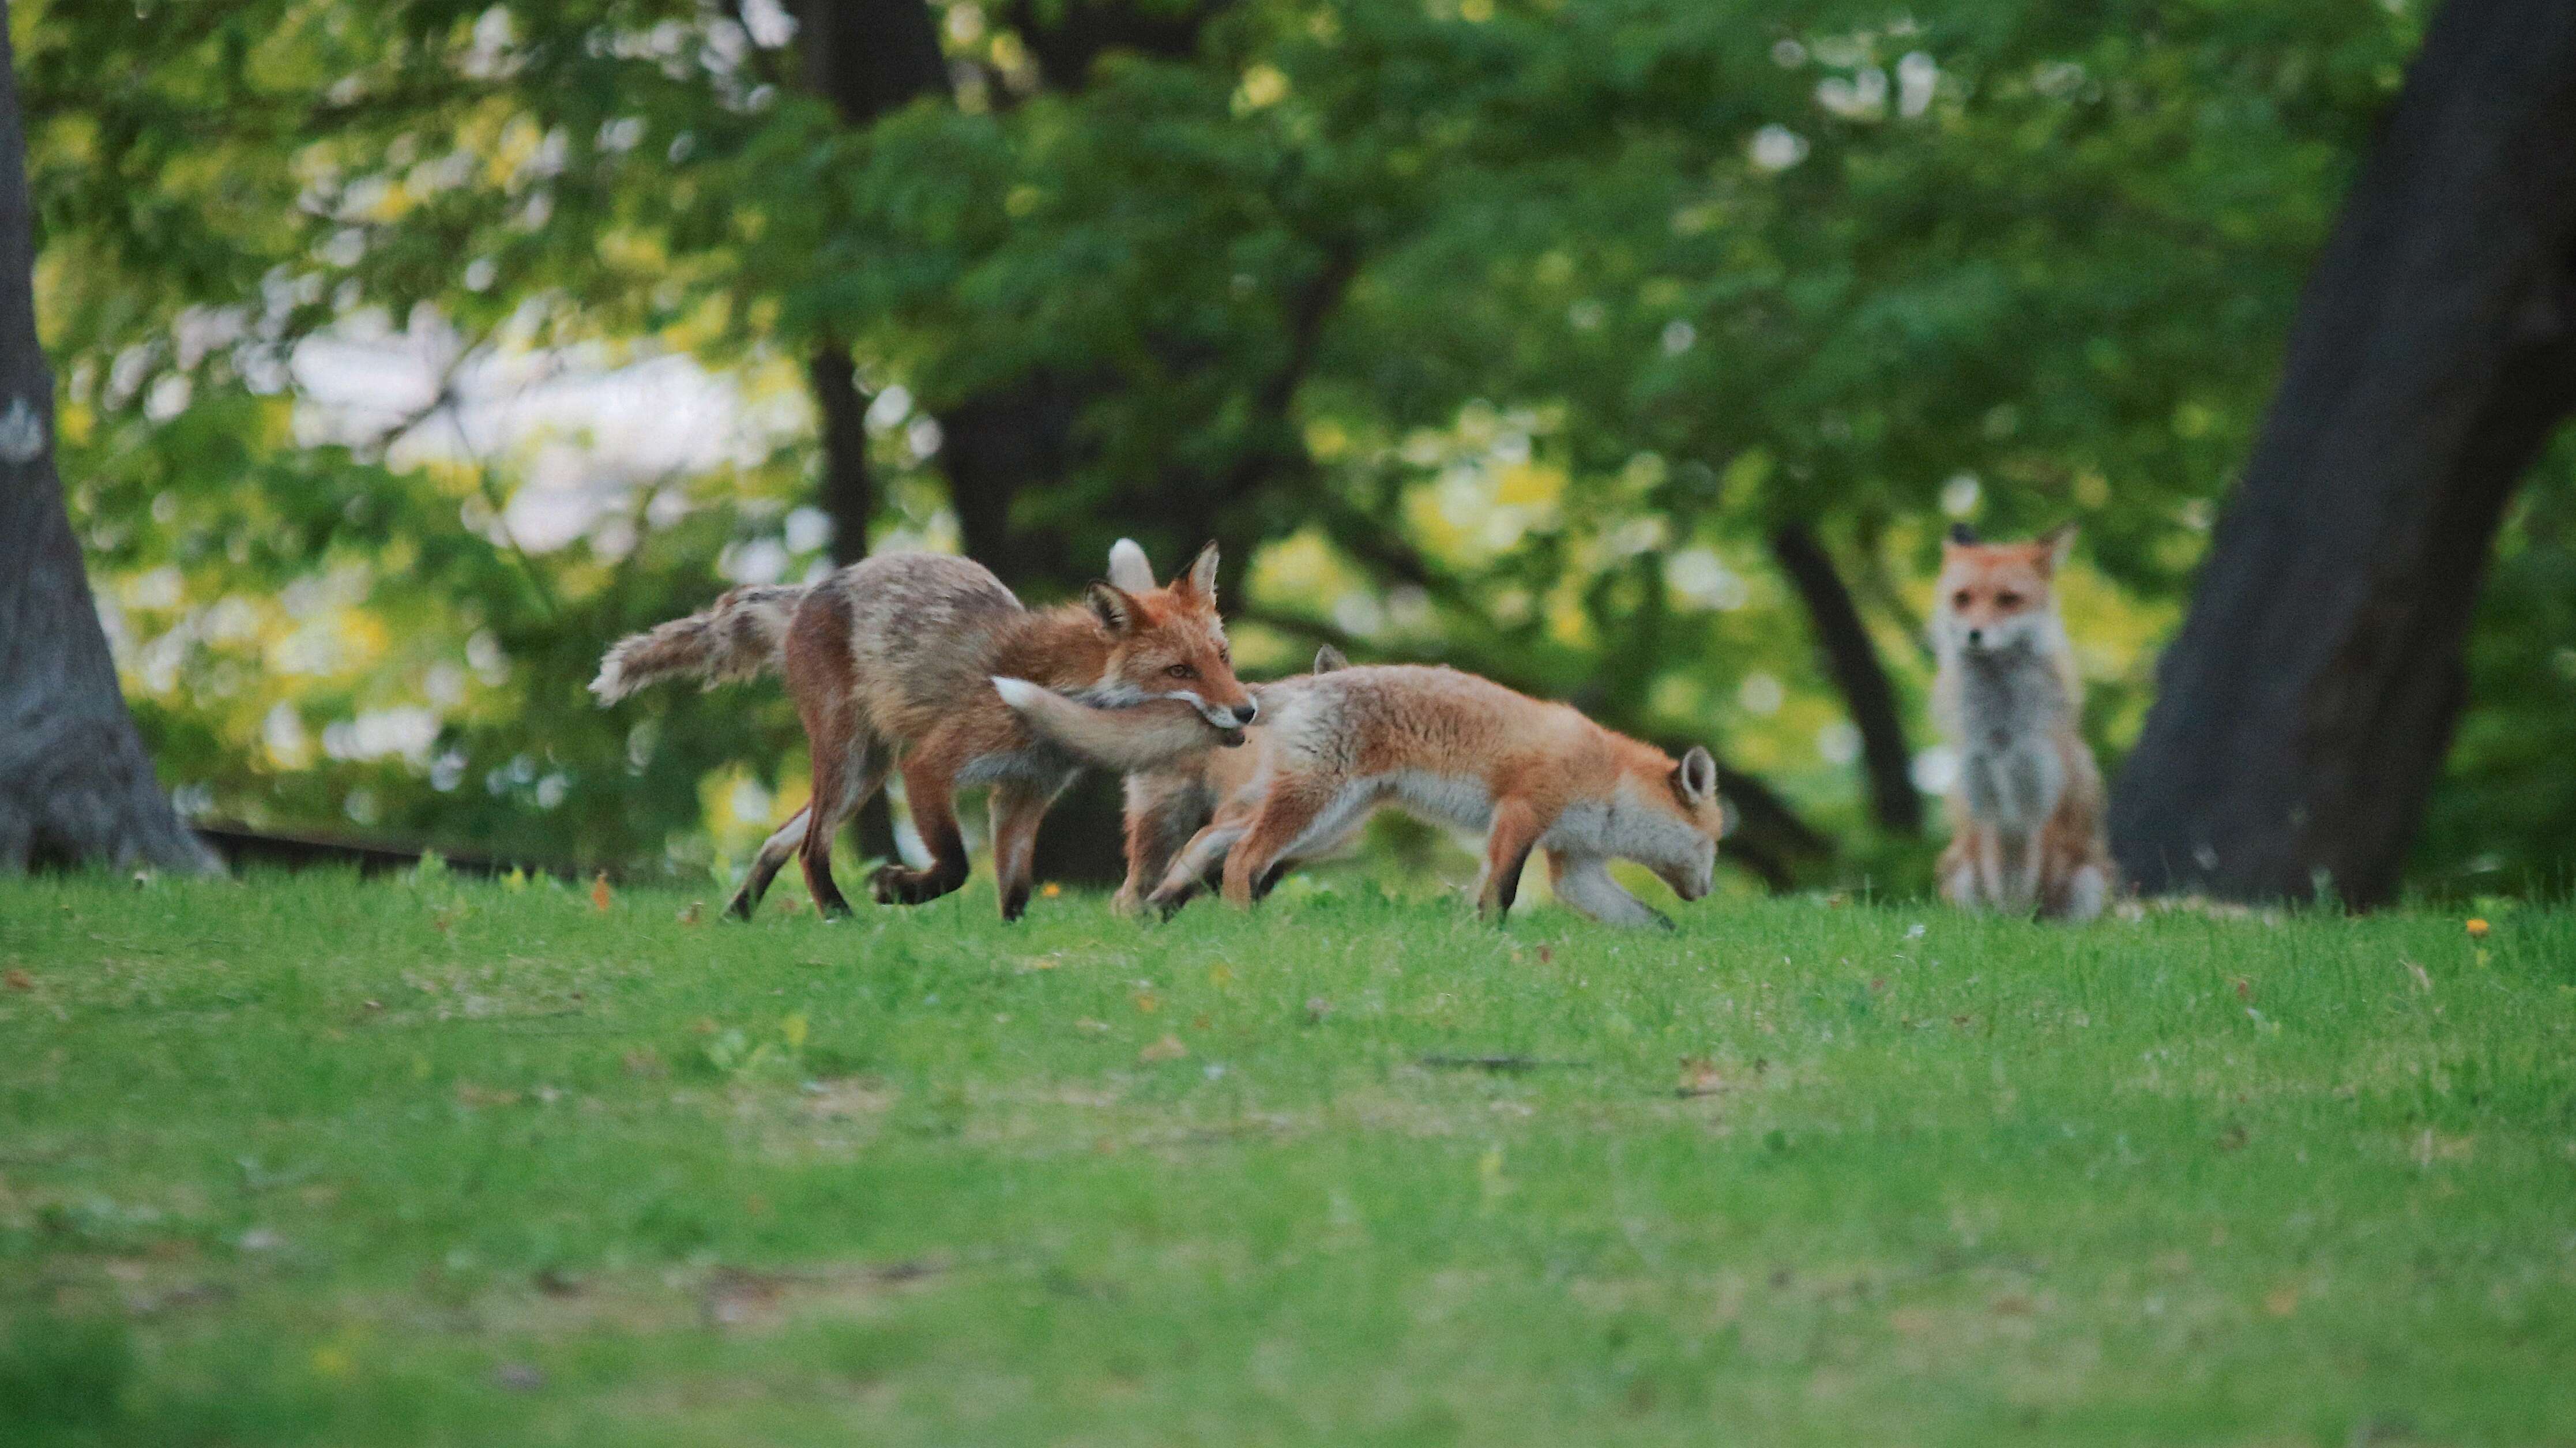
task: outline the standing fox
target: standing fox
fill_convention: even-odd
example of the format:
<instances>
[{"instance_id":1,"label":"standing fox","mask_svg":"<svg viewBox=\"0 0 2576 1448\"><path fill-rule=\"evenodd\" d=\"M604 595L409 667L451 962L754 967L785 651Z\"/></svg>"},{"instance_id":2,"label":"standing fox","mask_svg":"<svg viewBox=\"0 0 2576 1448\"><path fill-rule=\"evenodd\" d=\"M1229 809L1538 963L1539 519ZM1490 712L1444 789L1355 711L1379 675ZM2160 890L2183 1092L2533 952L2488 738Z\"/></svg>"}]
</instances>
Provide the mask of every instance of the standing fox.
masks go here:
<instances>
[{"instance_id":1,"label":"standing fox","mask_svg":"<svg viewBox=\"0 0 2576 1448\"><path fill-rule=\"evenodd\" d=\"M2113 872L2103 835L2103 784L2093 755L2079 733L2082 694L2052 586L2075 537L2070 523L2027 543L1983 544L1962 524L1946 540L1934 637L1939 662L1934 707L1960 759L1949 801L1955 834L1939 865L1943 894L1953 903L2081 921L2098 916L2112 888Z\"/></svg>"},{"instance_id":2,"label":"standing fox","mask_svg":"<svg viewBox=\"0 0 2576 1448\"><path fill-rule=\"evenodd\" d=\"M1333 849L1384 804L1487 836L1478 894L1480 911L1497 920L1509 913L1529 853L1545 851L1558 898L1595 920L1618 925L1670 924L1616 883L1605 868L1613 857L1644 863L1688 902L1708 893L1724 816L1711 754L1695 746L1678 762L1651 746L1607 730L1565 705L1540 702L1476 676L1441 667L1358 665L1265 685L1252 767L1168 867L1146 902L1167 913L1184 904L1219 857L1226 897L1241 906L1260 898L1292 862ZM994 685L1033 730L1081 756L1133 770L1205 752L1211 741L1203 721L1167 706L1102 710L1011 678Z\"/></svg>"},{"instance_id":3,"label":"standing fox","mask_svg":"<svg viewBox=\"0 0 2576 1448\"><path fill-rule=\"evenodd\" d=\"M957 890L970 871L952 797L960 787L989 783L993 854L1003 917L1016 920L1026 906L1036 831L1046 809L1084 762L1025 729L988 682L1004 673L1107 707L1163 700L1184 708L1201 748L1239 742L1257 707L1235 676L1216 608L1217 548L1210 543L1184 575L1162 588L1092 583L1081 602L1031 612L989 570L962 558L925 554L881 555L843 569L808 587L737 587L701 613L625 639L609 650L591 690L606 704L665 677L688 676L719 684L781 669L807 732L814 789L808 805L764 843L729 910L746 919L790 853L798 856L815 902L827 915L849 912L829 870L831 840L900 762L913 824L933 859L927 870L884 865L870 881L878 903L921 903Z\"/></svg>"}]
</instances>

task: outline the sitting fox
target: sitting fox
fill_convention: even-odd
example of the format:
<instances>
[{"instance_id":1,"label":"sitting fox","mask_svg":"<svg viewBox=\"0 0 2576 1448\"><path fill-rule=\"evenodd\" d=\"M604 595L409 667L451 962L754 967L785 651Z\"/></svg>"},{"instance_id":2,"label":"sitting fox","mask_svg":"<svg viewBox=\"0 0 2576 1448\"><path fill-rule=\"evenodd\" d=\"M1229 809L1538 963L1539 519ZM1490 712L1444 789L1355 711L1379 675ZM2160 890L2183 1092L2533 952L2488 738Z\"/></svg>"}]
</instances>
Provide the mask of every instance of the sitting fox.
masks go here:
<instances>
[{"instance_id":1,"label":"sitting fox","mask_svg":"<svg viewBox=\"0 0 2576 1448\"><path fill-rule=\"evenodd\" d=\"M1616 857L1653 869L1686 902L1707 894L1724 821L1713 757L1695 746L1678 762L1651 746L1601 727L1566 705L1539 702L1482 678L1443 667L1355 665L1261 686L1264 727L1253 732L1252 767L1169 865L1145 902L1168 914L1195 893L1205 872L1222 858L1224 894L1240 906L1260 898L1292 862L1334 849L1380 807L1392 804L1429 821L1487 833L1478 907L1491 919L1507 915L1529 854L1544 851L1558 898L1596 920L1619 925L1670 924L1620 886L1605 868ZM1034 731L1082 757L1136 771L1203 754L1212 744L1204 721L1168 706L1102 710L1017 680L999 677L994 686Z\"/></svg>"},{"instance_id":2,"label":"sitting fox","mask_svg":"<svg viewBox=\"0 0 2576 1448\"><path fill-rule=\"evenodd\" d=\"M1938 867L1944 894L1955 905L2088 921L2103 910L2114 879L2102 828L2104 787L2094 757L2080 734L2081 690L2054 593L2054 581L2075 537L2070 523L2027 543L1981 544L1963 524L1946 541L1934 635L1938 663L1934 707L1959 759L1949 802L1955 834Z\"/></svg>"},{"instance_id":3,"label":"sitting fox","mask_svg":"<svg viewBox=\"0 0 2576 1448\"><path fill-rule=\"evenodd\" d=\"M764 843L729 910L746 919L790 853L798 856L817 907L831 915L850 909L832 879L828 853L836 832L900 765L914 827L933 859L926 870L887 864L870 881L879 903L922 903L959 889L970 870L953 798L961 786L991 785L992 846L1003 917L1016 920L1027 905L1035 835L1045 810L1084 762L1027 730L990 687L993 674L1010 674L1106 707L1161 700L1185 711L1202 749L1239 742L1257 707L1235 676L1216 606L1217 549L1210 543L1183 576L1163 588L1092 583L1082 602L1032 612L985 568L962 558L925 554L883 555L849 566L808 587L738 587L700 613L625 639L610 650L591 689L606 704L660 679L684 675L717 684L782 669L809 739L814 787L810 803Z\"/></svg>"}]
</instances>

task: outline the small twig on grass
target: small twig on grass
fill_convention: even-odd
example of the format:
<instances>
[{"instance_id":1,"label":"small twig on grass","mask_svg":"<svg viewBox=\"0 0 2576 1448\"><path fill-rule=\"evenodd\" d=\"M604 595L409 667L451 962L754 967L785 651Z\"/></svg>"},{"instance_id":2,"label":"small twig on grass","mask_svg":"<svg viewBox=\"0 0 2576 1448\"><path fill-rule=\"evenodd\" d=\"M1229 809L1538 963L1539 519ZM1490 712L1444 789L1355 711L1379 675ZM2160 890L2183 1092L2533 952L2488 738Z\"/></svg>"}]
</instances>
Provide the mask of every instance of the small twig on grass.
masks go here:
<instances>
[{"instance_id":1,"label":"small twig on grass","mask_svg":"<svg viewBox=\"0 0 2576 1448\"><path fill-rule=\"evenodd\" d=\"M1458 1056L1435 1054L1420 1057L1418 1064L1426 1067L1442 1069L1478 1069L1495 1073L1517 1073L1546 1068L1588 1068L1592 1063L1580 1060L1549 1059L1509 1055Z\"/></svg>"}]
</instances>

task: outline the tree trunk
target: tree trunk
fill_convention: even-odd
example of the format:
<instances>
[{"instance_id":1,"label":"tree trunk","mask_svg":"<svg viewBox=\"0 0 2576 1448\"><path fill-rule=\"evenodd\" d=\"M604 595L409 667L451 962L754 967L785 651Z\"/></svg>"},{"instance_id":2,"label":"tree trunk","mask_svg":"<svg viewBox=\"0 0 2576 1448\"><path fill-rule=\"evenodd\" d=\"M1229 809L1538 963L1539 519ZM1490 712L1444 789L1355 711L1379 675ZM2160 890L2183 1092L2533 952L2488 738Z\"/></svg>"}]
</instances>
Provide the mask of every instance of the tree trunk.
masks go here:
<instances>
[{"instance_id":1,"label":"tree trunk","mask_svg":"<svg viewBox=\"0 0 2576 1448\"><path fill-rule=\"evenodd\" d=\"M1894 689L1850 593L1819 540L1803 525L1793 524L1774 533L1771 553L1803 601L1821 653L1861 739L1863 764L1873 818L1883 831L1909 837L1919 834L1923 821L1922 797L1912 782L1910 753Z\"/></svg>"},{"instance_id":2,"label":"tree trunk","mask_svg":"<svg viewBox=\"0 0 2576 1448\"><path fill-rule=\"evenodd\" d=\"M0 873L93 861L152 864L200 873L216 869L212 854L178 819L156 782L152 765L121 696L110 651L95 611L53 458L53 383L39 340L32 292L33 222L25 172L25 139L8 30L8 5L0 0Z\"/></svg>"},{"instance_id":3,"label":"tree trunk","mask_svg":"<svg viewBox=\"0 0 2576 1448\"><path fill-rule=\"evenodd\" d=\"M2325 889L2355 907L2388 902L2464 698L2463 643L2502 510L2519 478L2576 398L2576 5L2452 0L2442 8L2303 296L2278 394L2200 575L2186 624L2160 664L2160 694L2113 797L2112 840L2124 871L2148 891L2196 890L2237 899L2300 899Z\"/></svg>"}]
</instances>

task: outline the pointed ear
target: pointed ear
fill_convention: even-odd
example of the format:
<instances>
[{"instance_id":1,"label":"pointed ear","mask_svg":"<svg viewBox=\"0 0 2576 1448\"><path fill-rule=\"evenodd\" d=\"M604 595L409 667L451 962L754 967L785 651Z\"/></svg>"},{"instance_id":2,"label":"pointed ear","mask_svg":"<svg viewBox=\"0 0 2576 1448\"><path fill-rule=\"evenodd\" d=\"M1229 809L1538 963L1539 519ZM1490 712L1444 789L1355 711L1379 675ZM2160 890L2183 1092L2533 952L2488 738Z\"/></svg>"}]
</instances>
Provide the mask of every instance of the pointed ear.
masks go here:
<instances>
[{"instance_id":1,"label":"pointed ear","mask_svg":"<svg viewBox=\"0 0 2576 1448\"><path fill-rule=\"evenodd\" d=\"M2047 531L2034 541L2040 551L2041 565L2044 571L2053 575L2062 567L2069 556L2078 531L2076 522L2069 521Z\"/></svg>"},{"instance_id":2,"label":"pointed ear","mask_svg":"<svg viewBox=\"0 0 2576 1448\"><path fill-rule=\"evenodd\" d=\"M1966 522L1956 522L1951 525L1945 536L1945 551L1951 548L1976 546L1980 540L1974 529Z\"/></svg>"},{"instance_id":3,"label":"pointed ear","mask_svg":"<svg viewBox=\"0 0 2576 1448\"><path fill-rule=\"evenodd\" d=\"M1672 777L1675 791L1686 803L1696 806L1714 798L1717 790L1717 769L1713 757L1705 747L1694 746L1675 767Z\"/></svg>"},{"instance_id":4,"label":"pointed ear","mask_svg":"<svg viewBox=\"0 0 2576 1448\"><path fill-rule=\"evenodd\" d=\"M1319 647L1312 664L1311 672L1317 674L1329 673L1349 666L1349 661L1342 651L1330 644L1326 644Z\"/></svg>"},{"instance_id":5,"label":"pointed ear","mask_svg":"<svg viewBox=\"0 0 2576 1448\"><path fill-rule=\"evenodd\" d=\"M1121 537L1109 549L1107 578L1115 587L1132 592L1151 590L1155 585L1149 561L1141 546L1131 539Z\"/></svg>"},{"instance_id":6,"label":"pointed ear","mask_svg":"<svg viewBox=\"0 0 2576 1448\"><path fill-rule=\"evenodd\" d=\"M1219 546L1212 541L1205 545L1181 578L1177 579L1171 588L1175 594L1194 595L1212 609L1217 600L1216 583L1219 561Z\"/></svg>"},{"instance_id":7,"label":"pointed ear","mask_svg":"<svg viewBox=\"0 0 2576 1448\"><path fill-rule=\"evenodd\" d=\"M1085 600L1103 628L1114 637L1123 635L1134 627L1138 613L1136 601L1126 592L1106 582L1095 581L1087 586Z\"/></svg>"}]
</instances>

